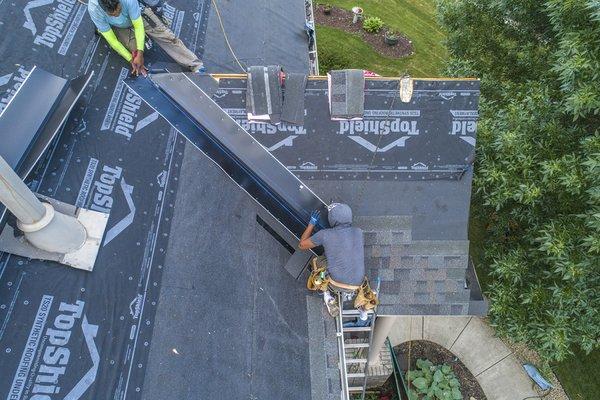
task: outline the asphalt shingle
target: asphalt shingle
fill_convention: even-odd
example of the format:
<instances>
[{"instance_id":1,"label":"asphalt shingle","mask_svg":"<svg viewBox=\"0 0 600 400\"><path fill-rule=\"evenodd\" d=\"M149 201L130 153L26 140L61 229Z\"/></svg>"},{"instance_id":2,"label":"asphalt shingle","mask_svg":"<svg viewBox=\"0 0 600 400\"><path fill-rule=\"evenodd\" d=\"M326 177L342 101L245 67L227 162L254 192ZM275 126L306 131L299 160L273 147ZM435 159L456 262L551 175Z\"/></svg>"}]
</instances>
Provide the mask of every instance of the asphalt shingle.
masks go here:
<instances>
[{"instance_id":1,"label":"asphalt shingle","mask_svg":"<svg viewBox=\"0 0 600 400\"><path fill-rule=\"evenodd\" d=\"M383 217L357 217L354 224L364 229L365 245L365 262L371 279L380 278L380 305L378 311L381 315L464 315L469 313L470 290L465 288L464 282L468 265L468 254L469 242L465 240L412 240L412 218L404 216Z\"/></svg>"}]
</instances>

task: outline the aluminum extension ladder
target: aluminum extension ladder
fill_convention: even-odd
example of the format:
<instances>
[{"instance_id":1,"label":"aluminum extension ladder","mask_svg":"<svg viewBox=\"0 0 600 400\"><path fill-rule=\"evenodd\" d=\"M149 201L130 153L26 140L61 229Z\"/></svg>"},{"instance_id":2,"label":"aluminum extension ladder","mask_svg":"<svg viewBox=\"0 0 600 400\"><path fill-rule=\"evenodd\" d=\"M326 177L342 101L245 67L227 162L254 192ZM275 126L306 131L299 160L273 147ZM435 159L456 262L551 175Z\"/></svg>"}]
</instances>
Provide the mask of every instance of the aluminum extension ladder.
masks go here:
<instances>
[{"instance_id":1,"label":"aluminum extension ladder","mask_svg":"<svg viewBox=\"0 0 600 400\"><path fill-rule=\"evenodd\" d=\"M359 318L359 311L353 308L353 301L347 302L342 302L342 296L338 294L338 304L340 307L340 312L336 318L336 334L338 342L339 364L341 384L341 400L350 400L350 394L359 394L361 400L364 400L367 381L368 361L369 349L372 343L374 322L377 314L372 310L368 311L370 322L368 326L360 327L344 327L344 322Z\"/></svg>"}]
</instances>

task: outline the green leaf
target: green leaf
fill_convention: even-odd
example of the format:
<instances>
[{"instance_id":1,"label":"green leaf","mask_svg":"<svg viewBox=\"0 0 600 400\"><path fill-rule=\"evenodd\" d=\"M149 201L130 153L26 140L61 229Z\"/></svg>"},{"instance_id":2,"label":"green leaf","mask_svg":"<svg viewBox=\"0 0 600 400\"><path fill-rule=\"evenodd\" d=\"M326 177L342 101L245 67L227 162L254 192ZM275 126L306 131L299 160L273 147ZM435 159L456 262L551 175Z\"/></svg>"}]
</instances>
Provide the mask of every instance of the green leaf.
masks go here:
<instances>
[{"instance_id":1,"label":"green leaf","mask_svg":"<svg viewBox=\"0 0 600 400\"><path fill-rule=\"evenodd\" d=\"M428 387L428 383L426 379L421 377L420 377L413 380L412 383L417 389L424 389Z\"/></svg>"},{"instance_id":2,"label":"green leaf","mask_svg":"<svg viewBox=\"0 0 600 400\"><path fill-rule=\"evenodd\" d=\"M451 372L452 370L450 366L443 364L445 365L442 365L441 369L444 374L447 374Z\"/></svg>"},{"instance_id":3,"label":"green leaf","mask_svg":"<svg viewBox=\"0 0 600 400\"><path fill-rule=\"evenodd\" d=\"M449 380L449 385L454 388L456 387L456 388L460 387L460 383L457 378L453 378Z\"/></svg>"},{"instance_id":4,"label":"green leaf","mask_svg":"<svg viewBox=\"0 0 600 400\"><path fill-rule=\"evenodd\" d=\"M463 397L459 389L457 388L453 388L451 392L452 396L452 400L462 400L463 398Z\"/></svg>"},{"instance_id":5,"label":"green leaf","mask_svg":"<svg viewBox=\"0 0 600 400\"><path fill-rule=\"evenodd\" d=\"M428 369L433 366L433 363L431 361L424 359L417 359L417 360L416 364L417 368L425 370Z\"/></svg>"},{"instance_id":6,"label":"green leaf","mask_svg":"<svg viewBox=\"0 0 600 400\"><path fill-rule=\"evenodd\" d=\"M409 389L407 395L409 400L419 400L419 396L418 395L413 389Z\"/></svg>"},{"instance_id":7,"label":"green leaf","mask_svg":"<svg viewBox=\"0 0 600 400\"><path fill-rule=\"evenodd\" d=\"M432 382L433 380L433 375L430 369L426 369L423 375L423 377L427 379L428 382Z\"/></svg>"},{"instance_id":8,"label":"green leaf","mask_svg":"<svg viewBox=\"0 0 600 400\"><path fill-rule=\"evenodd\" d=\"M441 370L436 370L433 376L434 383L435 382L440 382L444 379L444 375Z\"/></svg>"},{"instance_id":9,"label":"green leaf","mask_svg":"<svg viewBox=\"0 0 600 400\"><path fill-rule=\"evenodd\" d=\"M414 379L419 377L423 377L423 372L419 370L410 370L412 371L408 371L406 375L407 379L408 380L410 381Z\"/></svg>"}]
</instances>

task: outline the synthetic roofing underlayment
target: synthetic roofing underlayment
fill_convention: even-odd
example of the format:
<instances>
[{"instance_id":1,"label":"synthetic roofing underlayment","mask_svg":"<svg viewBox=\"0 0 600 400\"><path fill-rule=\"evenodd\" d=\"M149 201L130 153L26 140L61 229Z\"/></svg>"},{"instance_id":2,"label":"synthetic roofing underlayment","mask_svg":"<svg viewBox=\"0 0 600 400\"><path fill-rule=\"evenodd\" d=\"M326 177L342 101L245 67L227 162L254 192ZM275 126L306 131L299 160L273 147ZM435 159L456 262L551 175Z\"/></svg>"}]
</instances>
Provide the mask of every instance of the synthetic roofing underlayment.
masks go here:
<instances>
[{"instance_id":1,"label":"synthetic roofing underlayment","mask_svg":"<svg viewBox=\"0 0 600 400\"><path fill-rule=\"evenodd\" d=\"M260 209L237 185L122 83L129 67L98 38L82 4L73 0L15 2L0 2L0 107L4 107L34 65L67 79L96 71L80 103L36 170L30 184L34 190L65 202L110 213L108 229L92 274L45 262L4 255L0 256L0 394L12 399L196 399L200 398L325 399L339 395L333 321L324 315L320 297L305 290L305 274L296 280L282 268L291 254L255 221ZM468 252L467 231L472 174L468 167L473 159L478 92L477 81L416 81L412 104L396 101L398 80L367 80L364 121L329 121L325 79L309 79L306 91L304 125L249 124L244 120L246 84L242 76L221 77L214 100L323 199L344 200L353 207L357 224L365 229L369 275L382 277L381 314L469 314L482 311L464 288ZM285 71L308 73L308 60L303 1L218 2L229 39L244 65L282 65ZM191 1L171 1L167 15L183 41L204 59L209 72L230 73L240 72L226 46L210 0ZM167 61L161 51L152 48L146 56L148 61ZM51 13L63 23L60 29L46 24ZM369 174L360 170L367 166L377 168Z\"/></svg>"}]
</instances>

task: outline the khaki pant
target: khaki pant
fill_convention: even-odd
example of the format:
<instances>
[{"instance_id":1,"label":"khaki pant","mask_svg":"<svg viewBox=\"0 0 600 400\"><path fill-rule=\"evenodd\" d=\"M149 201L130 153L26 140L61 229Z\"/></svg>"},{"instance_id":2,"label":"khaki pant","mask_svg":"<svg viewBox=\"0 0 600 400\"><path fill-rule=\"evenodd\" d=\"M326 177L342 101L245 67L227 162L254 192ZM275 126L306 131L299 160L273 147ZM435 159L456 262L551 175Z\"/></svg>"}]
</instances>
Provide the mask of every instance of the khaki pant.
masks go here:
<instances>
[{"instance_id":1,"label":"khaki pant","mask_svg":"<svg viewBox=\"0 0 600 400\"><path fill-rule=\"evenodd\" d=\"M156 43L177 63L195 73L203 64L195 54L186 47L182 41L178 38L174 34L149 7L145 7L142 13L142 17L144 24L145 33L149 37ZM136 43L133 28L124 28L112 27L115 33L120 42L132 52L136 49Z\"/></svg>"}]
</instances>

